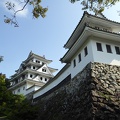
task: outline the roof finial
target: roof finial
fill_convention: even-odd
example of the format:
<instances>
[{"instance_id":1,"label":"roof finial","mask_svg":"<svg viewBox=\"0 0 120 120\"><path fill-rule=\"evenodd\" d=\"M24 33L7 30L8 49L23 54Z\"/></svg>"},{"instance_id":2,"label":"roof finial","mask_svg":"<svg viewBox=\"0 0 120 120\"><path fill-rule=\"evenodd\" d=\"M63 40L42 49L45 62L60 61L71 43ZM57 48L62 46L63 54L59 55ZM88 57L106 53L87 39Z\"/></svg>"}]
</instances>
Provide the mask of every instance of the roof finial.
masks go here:
<instances>
[{"instance_id":1,"label":"roof finial","mask_svg":"<svg viewBox=\"0 0 120 120\"><path fill-rule=\"evenodd\" d=\"M32 51L33 50L31 50L28 56L29 57L33 54Z\"/></svg>"},{"instance_id":2,"label":"roof finial","mask_svg":"<svg viewBox=\"0 0 120 120\"><path fill-rule=\"evenodd\" d=\"M31 49L30 54L32 54L32 50Z\"/></svg>"}]
</instances>

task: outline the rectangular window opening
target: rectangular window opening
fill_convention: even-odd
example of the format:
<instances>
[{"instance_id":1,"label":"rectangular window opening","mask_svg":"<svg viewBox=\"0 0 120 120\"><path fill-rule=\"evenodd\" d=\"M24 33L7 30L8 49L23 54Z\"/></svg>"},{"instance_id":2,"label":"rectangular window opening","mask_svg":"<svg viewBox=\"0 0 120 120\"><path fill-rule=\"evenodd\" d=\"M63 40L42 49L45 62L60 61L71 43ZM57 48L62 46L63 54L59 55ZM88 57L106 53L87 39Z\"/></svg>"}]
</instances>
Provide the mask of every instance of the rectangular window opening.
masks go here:
<instances>
[{"instance_id":1,"label":"rectangular window opening","mask_svg":"<svg viewBox=\"0 0 120 120\"><path fill-rule=\"evenodd\" d=\"M102 47L101 43L96 43L97 47L97 51L103 51L102 48Z\"/></svg>"},{"instance_id":2,"label":"rectangular window opening","mask_svg":"<svg viewBox=\"0 0 120 120\"><path fill-rule=\"evenodd\" d=\"M76 60L74 58L73 63L74 68L76 65Z\"/></svg>"},{"instance_id":3,"label":"rectangular window opening","mask_svg":"<svg viewBox=\"0 0 120 120\"><path fill-rule=\"evenodd\" d=\"M87 47L86 46L84 49L85 57L88 53Z\"/></svg>"},{"instance_id":4,"label":"rectangular window opening","mask_svg":"<svg viewBox=\"0 0 120 120\"><path fill-rule=\"evenodd\" d=\"M116 46L115 45L116 54L119 54L120 56L120 48Z\"/></svg>"},{"instance_id":5,"label":"rectangular window opening","mask_svg":"<svg viewBox=\"0 0 120 120\"><path fill-rule=\"evenodd\" d=\"M111 46L110 45L106 45L106 48L108 53L112 53Z\"/></svg>"},{"instance_id":6,"label":"rectangular window opening","mask_svg":"<svg viewBox=\"0 0 120 120\"><path fill-rule=\"evenodd\" d=\"M78 56L78 60L80 63L81 59L81 52Z\"/></svg>"}]
</instances>

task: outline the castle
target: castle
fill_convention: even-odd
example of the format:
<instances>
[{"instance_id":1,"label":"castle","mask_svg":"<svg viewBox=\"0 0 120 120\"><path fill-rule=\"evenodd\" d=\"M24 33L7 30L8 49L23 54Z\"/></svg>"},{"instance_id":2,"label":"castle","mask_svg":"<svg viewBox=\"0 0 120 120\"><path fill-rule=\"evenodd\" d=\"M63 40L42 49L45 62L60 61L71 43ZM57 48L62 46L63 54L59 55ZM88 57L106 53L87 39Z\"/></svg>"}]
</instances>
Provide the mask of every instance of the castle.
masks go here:
<instances>
[{"instance_id":1,"label":"castle","mask_svg":"<svg viewBox=\"0 0 120 120\"><path fill-rule=\"evenodd\" d=\"M29 91L23 94L26 95L32 92L33 92L33 99L35 99L40 96L45 94L45 93L49 91L62 82L75 77L79 72L83 70L86 65L91 62L106 63L104 64L116 65L120 66L120 23L109 20L104 16L101 14L97 15L99 16L92 15L86 12L84 12L83 16L68 40L64 46L65 49L68 49L64 56L59 60L64 63L65 63L65 66L58 72L56 76L53 77L51 73L57 70L52 68L48 69L49 68L45 64L41 64L35 63L33 61L38 60L40 60L40 58L45 62L42 63L49 63L50 61L43 58L39 56L32 53L30 53L30 54L26 60L22 63L19 69L12 79L12 85L10 89L14 92L13 93L17 94L17 91L21 93L19 89L20 87L24 88L25 83L30 83L25 85L27 86L28 84L27 91ZM29 70L25 68L27 70L24 72L22 72L22 69L24 69L24 62L28 68L28 66L35 70ZM42 74L42 78L44 78L44 80L38 83L37 81L38 77L38 73L39 75L39 79L41 79L41 72ZM21 78L25 78L28 77L31 79L25 81ZM27 73L26 75L22 76L20 75L24 75L21 73ZM37 57L37 59L29 59L36 57ZM34 68L34 63L37 66L35 67ZM48 73L49 74L45 74L45 71ZM44 72L43 68L46 68ZM28 61L30 60L34 60L32 61ZM19 81L17 81L18 79L19 77ZM34 87L34 89L30 89ZM33 80L36 79L35 81Z\"/></svg>"},{"instance_id":2,"label":"castle","mask_svg":"<svg viewBox=\"0 0 120 120\"><path fill-rule=\"evenodd\" d=\"M16 70L16 73L12 76L11 77L11 82L10 80L11 85L9 86L12 86L8 89L10 90L15 94L19 94L28 95L30 93L35 91L39 89L54 77L53 74L53 73L58 70L50 67L48 67L48 64L52 62L52 60L47 60L44 55L43 57L40 56L35 54L31 51L29 54L27 59L21 63L21 64L18 70Z\"/></svg>"}]
</instances>

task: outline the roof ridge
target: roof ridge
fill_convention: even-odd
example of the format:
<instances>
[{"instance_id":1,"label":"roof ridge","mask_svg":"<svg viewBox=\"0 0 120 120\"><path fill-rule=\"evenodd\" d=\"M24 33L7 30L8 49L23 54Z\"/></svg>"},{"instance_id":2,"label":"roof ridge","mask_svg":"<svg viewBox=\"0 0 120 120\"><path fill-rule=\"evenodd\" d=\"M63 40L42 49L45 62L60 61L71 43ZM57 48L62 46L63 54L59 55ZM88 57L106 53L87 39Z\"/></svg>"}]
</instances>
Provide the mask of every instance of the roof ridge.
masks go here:
<instances>
[{"instance_id":1,"label":"roof ridge","mask_svg":"<svg viewBox=\"0 0 120 120\"><path fill-rule=\"evenodd\" d=\"M91 14L86 11L83 13L85 14L85 13L91 16L105 20L107 20L107 21L115 23L120 24L120 22L118 22L111 20L106 17L105 16L102 12L101 14L103 17L103 18L96 15L98 14L95 15ZM84 16L84 15L83 15L83 16Z\"/></svg>"}]
</instances>

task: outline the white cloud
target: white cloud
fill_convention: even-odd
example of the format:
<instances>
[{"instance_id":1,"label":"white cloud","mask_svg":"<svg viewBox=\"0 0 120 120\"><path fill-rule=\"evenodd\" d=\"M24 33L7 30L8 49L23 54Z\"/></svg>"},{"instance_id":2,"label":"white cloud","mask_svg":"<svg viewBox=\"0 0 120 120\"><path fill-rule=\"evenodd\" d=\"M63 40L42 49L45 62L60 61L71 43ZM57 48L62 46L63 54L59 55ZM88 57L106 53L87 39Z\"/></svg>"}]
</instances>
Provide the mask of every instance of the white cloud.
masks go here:
<instances>
[{"instance_id":1,"label":"white cloud","mask_svg":"<svg viewBox=\"0 0 120 120\"><path fill-rule=\"evenodd\" d=\"M24 4L25 3L20 3L20 1L24 2L23 1L25 0L2 0L1 2L0 0L0 3L6 11L10 13L15 13L11 10L8 10L6 7L5 3L8 1L15 4L15 8L14 6L15 11L20 10L23 8ZM28 8L26 7L25 9L17 13L17 16L22 17L26 17L28 13Z\"/></svg>"}]
</instances>

